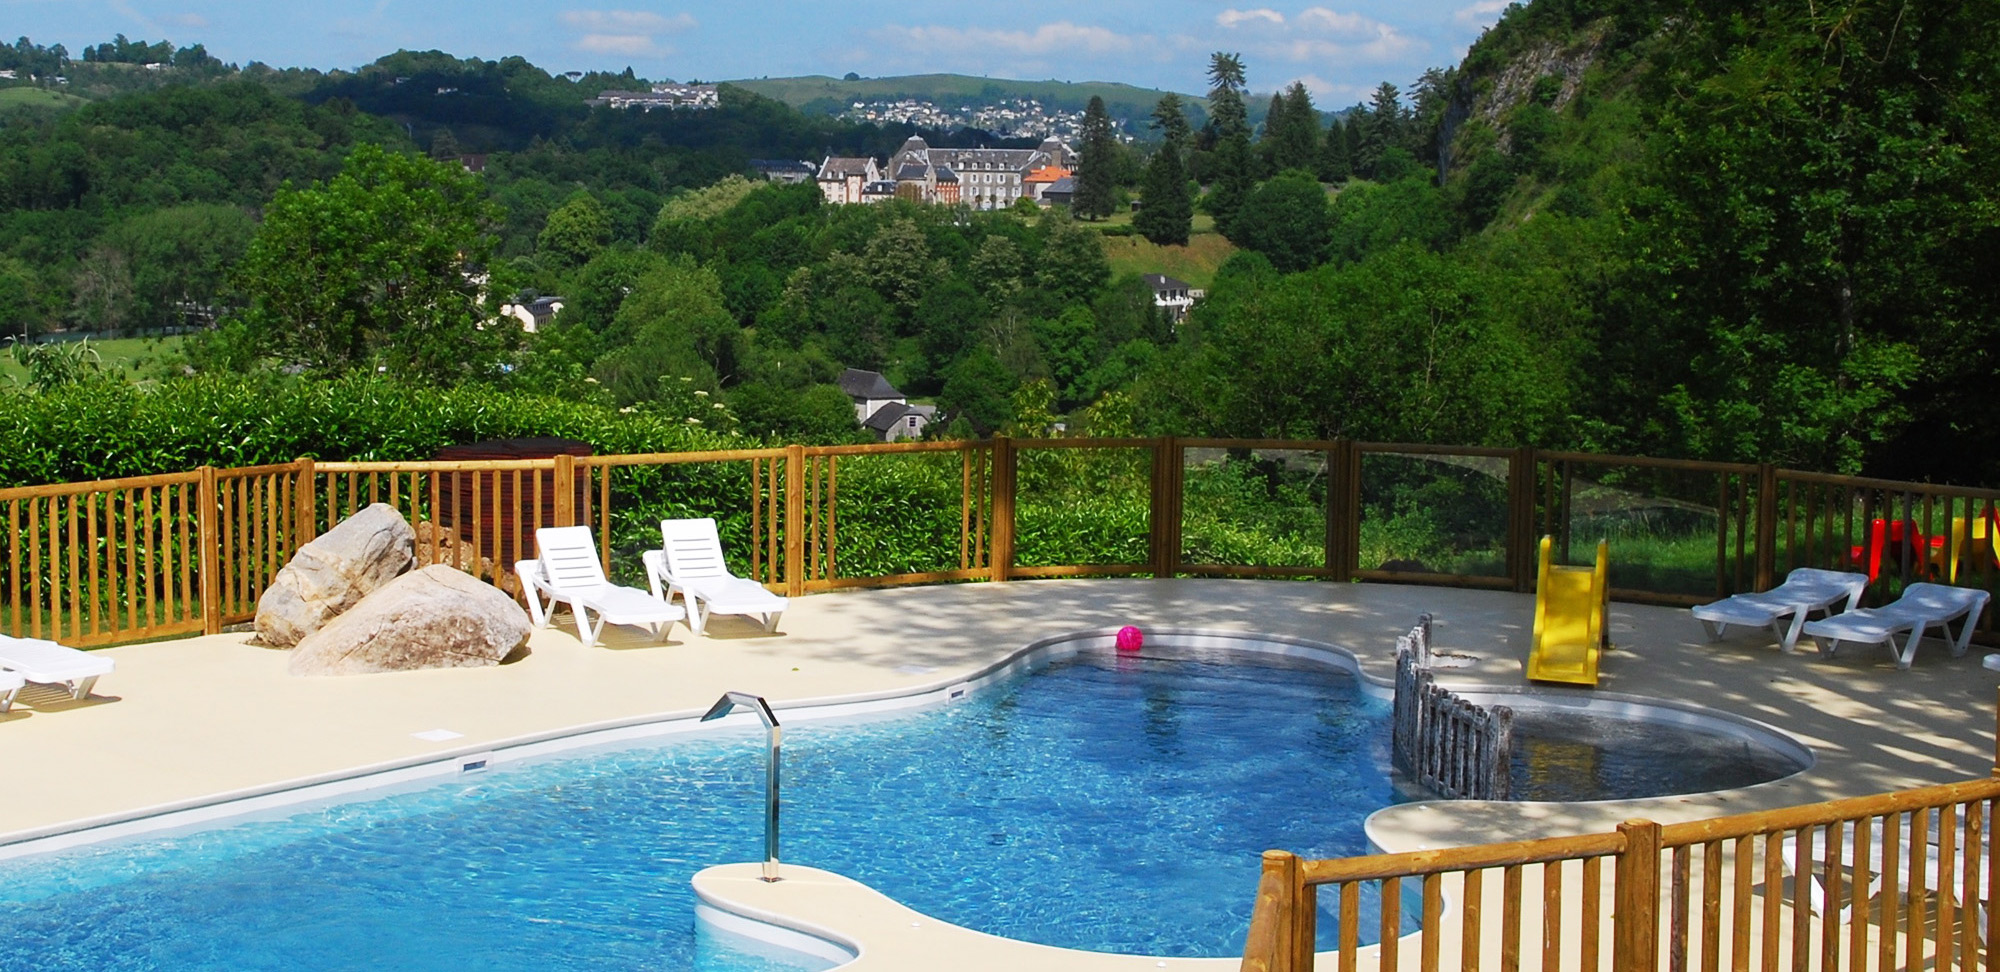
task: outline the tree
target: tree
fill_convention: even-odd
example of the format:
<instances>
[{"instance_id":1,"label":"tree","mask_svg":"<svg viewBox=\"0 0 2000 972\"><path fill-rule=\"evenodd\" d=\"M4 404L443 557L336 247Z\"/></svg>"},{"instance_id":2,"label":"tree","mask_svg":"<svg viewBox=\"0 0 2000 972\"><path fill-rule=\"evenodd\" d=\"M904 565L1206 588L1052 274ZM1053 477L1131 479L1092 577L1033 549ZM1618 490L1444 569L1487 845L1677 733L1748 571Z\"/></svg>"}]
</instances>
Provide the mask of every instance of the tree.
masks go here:
<instances>
[{"instance_id":1,"label":"tree","mask_svg":"<svg viewBox=\"0 0 2000 972\"><path fill-rule=\"evenodd\" d=\"M979 348L949 368L943 388L938 397L940 407L954 426L962 419L981 435L991 434L1012 417L1012 395L1018 383L990 350Z\"/></svg>"},{"instance_id":2,"label":"tree","mask_svg":"<svg viewBox=\"0 0 2000 972\"><path fill-rule=\"evenodd\" d=\"M1155 245L1187 245L1191 231L1192 203L1187 190L1187 176L1182 157L1189 134L1189 128L1179 96L1171 93L1162 97L1154 110L1152 127L1163 134L1163 142L1147 165L1142 186L1142 206L1133 219L1134 229Z\"/></svg>"},{"instance_id":3,"label":"tree","mask_svg":"<svg viewBox=\"0 0 2000 972\"><path fill-rule=\"evenodd\" d=\"M483 198L483 181L460 168L363 144L355 149L341 173L327 183L279 190L236 273L236 286L250 301L243 318L268 353L315 370L337 372L373 367L378 360L396 374L422 381L447 381L487 374L498 356L518 341L515 327L487 326L496 316L489 282L478 270L489 266L496 241L489 228L500 221L500 212Z\"/></svg>"},{"instance_id":4,"label":"tree","mask_svg":"<svg viewBox=\"0 0 2000 972\"><path fill-rule=\"evenodd\" d=\"M616 313L616 328L633 336L631 342L599 359L592 372L620 405L669 400L678 397L678 384L690 384L693 390L711 394L735 376L741 352L742 333L725 304L718 279L712 270L681 257L660 262L637 279Z\"/></svg>"},{"instance_id":5,"label":"tree","mask_svg":"<svg viewBox=\"0 0 2000 972\"><path fill-rule=\"evenodd\" d=\"M1105 104L1101 97L1093 96L1086 107L1082 130L1082 139L1072 210L1079 218L1094 219L1108 217L1114 210L1114 194L1117 176L1117 146Z\"/></svg>"},{"instance_id":6,"label":"tree","mask_svg":"<svg viewBox=\"0 0 2000 972\"><path fill-rule=\"evenodd\" d=\"M1267 178L1282 170L1279 158L1279 133L1285 129L1288 107L1282 92L1274 92L1269 103L1262 133L1255 147L1260 177Z\"/></svg>"},{"instance_id":7,"label":"tree","mask_svg":"<svg viewBox=\"0 0 2000 972\"><path fill-rule=\"evenodd\" d=\"M1212 183L1204 206L1215 218L1217 228L1226 236L1230 234L1230 223L1254 183L1247 116L1243 100L1244 70L1239 54L1217 52L1212 55L1209 73L1211 82L1209 114L1214 144L1212 155Z\"/></svg>"},{"instance_id":8,"label":"tree","mask_svg":"<svg viewBox=\"0 0 2000 972\"><path fill-rule=\"evenodd\" d=\"M1352 173L1346 130L1340 119L1336 118L1331 124L1325 136L1319 157L1318 176L1322 182L1339 183L1346 181Z\"/></svg>"},{"instance_id":9,"label":"tree","mask_svg":"<svg viewBox=\"0 0 2000 972\"><path fill-rule=\"evenodd\" d=\"M110 245L124 255L129 263L134 320L141 328L184 324L191 318L208 318L223 298L229 269L241 259L256 231L256 223L242 208L226 205L196 204L167 208L133 217L106 236Z\"/></svg>"},{"instance_id":10,"label":"tree","mask_svg":"<svg viewBox=\"0 0 2000 972\"><path fill-rule=\"evenodd\" d=\"M1378 166L1387 150L1400 146L1404 131L1404 116L1397 87L1389 82L1383 82L1377 87L1365 115L1360 120L1360 144L1353 158L1353 165L1356 172L1369 178L1376 178Z\"/></svg>"},{"instance_id":11,"label":"tree","mask_svg":"<svg viewBox=\"0 0 2000 972\"><path fill-rule=\"evenodd\" d=\"M1272 174L1294 169L1309 172L1317 172L1321 142L1318 124L1318 113L1312 103L1310 94L1302 83L1294 82L1284 93L1282 98L1274 94L1274 104L1283 106L1275 122L1267 122L1266 140L1271 144Z\"/></svg>"},{"instance_id":12,"label":"tree","mask_svg":"<svg viewBox=\"0 0 2000 972\"><path fill-rule=\"evenodd\" d=\"M1325 191L1311 174L1292 170L1261 184L1247 198L1234 223L1234 243L1262 254L1281 272L1292 273L1311 268L1324 260L1329 236L1329 218Z\"/></svg>"},{"instance_id":13,"label":"tree","mask_svg":"<svg viewBox=\"0 0 2000 972\"><path fill-rule=\"evenodd\" d=\"M601 203L587 191L577 190L562 206L551 212L543 229L537 238L537 252L557 269L581 266L596 256L611 241L612 231L609 217Z\"/></svg>"}]
</instances>

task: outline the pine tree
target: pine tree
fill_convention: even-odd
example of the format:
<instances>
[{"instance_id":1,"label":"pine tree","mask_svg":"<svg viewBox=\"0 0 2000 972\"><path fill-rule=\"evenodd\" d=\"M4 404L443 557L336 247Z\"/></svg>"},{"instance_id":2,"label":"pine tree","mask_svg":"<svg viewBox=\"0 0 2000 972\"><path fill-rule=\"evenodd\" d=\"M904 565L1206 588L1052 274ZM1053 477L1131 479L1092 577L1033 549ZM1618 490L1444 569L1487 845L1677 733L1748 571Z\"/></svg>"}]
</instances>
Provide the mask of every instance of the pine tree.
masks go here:
<instances>
[{"instance_id":1,"label":"pine tree","mask_svg":"<svg viewBox=\"0 0 2000 972\"><path fill-rule=\"evenodd\" d=\"M1346 181L1351 175L1351 159L1348 149L1347 127L1336 117L1327 131L1319 157L1318 176L1322 182L1339 183Z\"/></svg>"},{"instance_id":2,"label":"pine tree","mask_svg":"<svg viewBox=\"0 0 2000 972\"><path fill-rule=\"evenodd\" d=\"M1117 147L1105 105L1101 97L1093 96L1087 106L1084 116L1079 165L1075 178L1076 187L1071 210L1079 218L1100 219L1111 215L1114 208L1115 171Z\"/></svg>"},{"instance_id":3,"label":"pine tree","mask_svg":"<svg viewBox=\"0 0 2000 972\"><path fill-rule=\"evenodd\" d=\"M1281 92L1272 94L1261 136L1256 145L1259 179L1268 178L1283 168L1282 153L1282 140L1284 131L1288 128L1287 119L1288 105Z\"/></svg>"},{"instance_id":4,"label":"pine tree","mask_svg":"<svg viewBox=\"0 0 2000 972\"><path fill-rule=\"evenodd\" d=\"M1227 235L1230 221L1247 196L1254 182L1253 163L1245 105L1243 101L1244 69L1239 55L1216 51L1211 60L1210 120L1215 133L1215 146L1211 162L1215 175L1204 206L1215 218L1218 230Z\"/></svg>"},{"instance_id":5,"label":"pine tree","mask_svg":"<svg viewBox=\"0 0 2000 972\"><path fill-rule=\"evenodd\" d=\"M1359 149L1353 156L1353 167L1357 173L1373 179L1384 154L1389 148L1400 146L1403 138L1404 114L1400 102L1400 92L1394 84L1384 81L1375 91L1366 114L1357 120L1361 128Z\"/></svg>"},{"instance_id":6,"label":"pine tree","mask_svg":"<svg viewBox=\"0 0 2000 972\"><path fill-rule=\"evenodd\" d=\"M1148 163L1143 180L1143 205L1134 217L1134 229L1155 245L1185 245L1189 240L1192 215L1192 201L1188 193L1182 154L1189 137L1189 130L1179 96L1169 93L1160 100L1153 114L1153 127L1163 132L1163 144Z\"/></svg>"},{"instance_id":7,"label":"pine tree","mask_svg":"<svg viewBox=\"0 0 2000 972\"><path fill-rule=\"evenodd\" d=\"M1315 172L1319 147L1318 114L1312 103L1310 94L1302 83L1294 82L1285 93L1282 102L1285 108L1281 126L1274 126L1277 147L1276 158L1278 172L1294 169Z\"/></svg>"}]
</instances>

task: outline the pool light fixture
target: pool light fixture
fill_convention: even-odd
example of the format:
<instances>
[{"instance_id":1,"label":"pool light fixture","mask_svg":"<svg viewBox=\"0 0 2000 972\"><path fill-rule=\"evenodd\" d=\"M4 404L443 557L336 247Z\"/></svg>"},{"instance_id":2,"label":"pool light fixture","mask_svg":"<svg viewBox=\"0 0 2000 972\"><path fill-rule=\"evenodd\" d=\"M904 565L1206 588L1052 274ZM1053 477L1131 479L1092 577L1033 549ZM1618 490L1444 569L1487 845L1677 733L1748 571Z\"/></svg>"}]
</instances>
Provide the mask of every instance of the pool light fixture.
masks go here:
<instances>
[{"instance_id":1,"label":"pool light fixture","mask_svg":"<svg viewBox=\"0 0 2000 972\"><path fill-rule=\"evenodd\" d=\"M765 834L765 856L761 879L767 882L779 881L779 816L781 727L772 709L763 697L744 692L728 691L699 720L704 722L722 718L740 707L754 710L768 731L768 745Z\"/></svg>"}]
</instances>

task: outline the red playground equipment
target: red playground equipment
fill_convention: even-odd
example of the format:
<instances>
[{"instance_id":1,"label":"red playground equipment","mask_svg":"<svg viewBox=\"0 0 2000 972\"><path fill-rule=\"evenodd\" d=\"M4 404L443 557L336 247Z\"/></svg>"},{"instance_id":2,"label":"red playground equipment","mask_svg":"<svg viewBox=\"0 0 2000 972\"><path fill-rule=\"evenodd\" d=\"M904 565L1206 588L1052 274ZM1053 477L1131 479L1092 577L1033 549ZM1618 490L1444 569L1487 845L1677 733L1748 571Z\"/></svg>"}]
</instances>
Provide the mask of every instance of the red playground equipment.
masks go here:
<instances>
[{"instance_id":1,"label":"red playground equipment","mask_svg":"<svg viewBox=\"0 0 2000 972\"><path fill-rule=\"evenodd\" d=\"M1871 584L1878 580L1886 568L1901 567L1923 578L1941 574L1947 583L1956 583L1962 563L1968 567L1986 560L2000 566L2000 551L1996 551L1994 540L2000 529L1994 512L1989 510L1986 514L1975 517L1953 517L1950 533L1924 534L1913 520L1876 518L1870 521L1866 543L1849 548L1848 565L1866 571Z\"/></svg>"}]
</instances>

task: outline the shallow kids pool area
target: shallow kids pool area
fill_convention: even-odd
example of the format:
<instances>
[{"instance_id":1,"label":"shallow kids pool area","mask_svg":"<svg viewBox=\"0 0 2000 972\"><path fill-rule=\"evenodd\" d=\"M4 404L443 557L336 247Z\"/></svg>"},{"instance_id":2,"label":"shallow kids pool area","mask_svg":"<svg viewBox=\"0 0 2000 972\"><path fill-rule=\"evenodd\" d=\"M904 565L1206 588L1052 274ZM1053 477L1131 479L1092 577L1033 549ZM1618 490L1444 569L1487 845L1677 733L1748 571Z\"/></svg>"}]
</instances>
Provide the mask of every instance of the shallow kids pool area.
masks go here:
<instances>
[{"instance_id":1,"label":"shallow kids pool area","mask_svg":"<svg viewBox=\"0 0 2000 972\"><path fill-rule=\"evenodd\" d=\"M930 917L993 935L1070 949L1170 957L1240 956L1264 849L1282 847L1314 858L1367 854L1366 818L1399 799L1389 766L1389 702L1340 653L1290 644L1247 650L1181 647L1165 638L1137 656L1062 645L1033 657L1020 673L926 710L798 721L785 717L784 861L845 874ZM698 923L690 878L706 866L760 856L763 788L762 732L733 728L571 752L345 802L289 810L225 826L171 832L0 862L0 924L38 947L9 954L8 968L672 968L717 972L828 967L834 962L739 939ZM1756 785L1802 769L1798 755L1714 724L1623 719L1525 705L1514 771L1517 799L1621 799Z\"/></svg>"}]
</instances>

